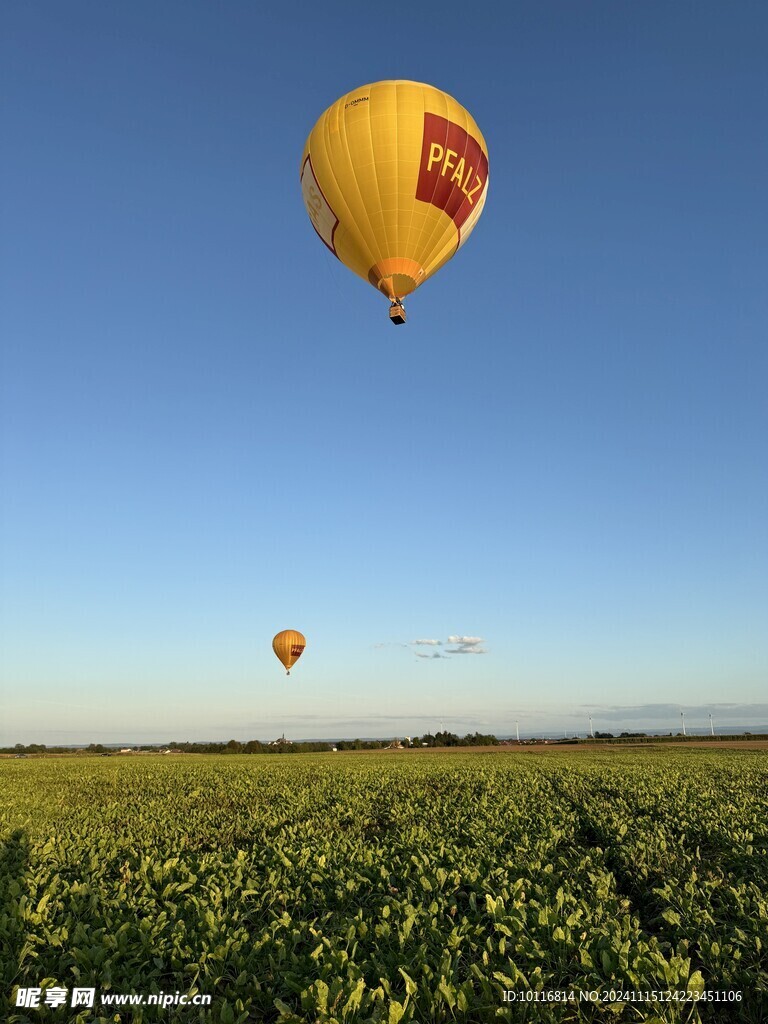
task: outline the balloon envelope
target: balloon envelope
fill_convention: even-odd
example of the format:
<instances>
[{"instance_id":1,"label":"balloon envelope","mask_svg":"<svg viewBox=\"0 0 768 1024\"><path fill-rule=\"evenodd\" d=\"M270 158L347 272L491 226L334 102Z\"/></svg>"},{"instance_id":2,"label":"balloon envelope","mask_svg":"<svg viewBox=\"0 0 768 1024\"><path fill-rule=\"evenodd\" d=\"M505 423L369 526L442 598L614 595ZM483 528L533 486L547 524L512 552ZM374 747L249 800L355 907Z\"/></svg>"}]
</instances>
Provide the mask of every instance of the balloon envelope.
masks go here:
<instances>
[{"instance_id":1,"label":"balloon envelope","mask_svg":"<svg viewBox=\"0 0 768 1024\"><path fill-rule=\"evenodd\" d=\"M453 98L430 85L402 80L371 83L344 95L322 114L308 137L301 162L301 184L304 201L315 230L327 247L348 267L394 301L410 294L451 258L470 235L482 212L488 189L488 150L484 139L472 116Z\"/></svg>"},{"instance_id":2,"label":"balloon envelope","mask_svg":"<svg viewBox=\"0 0 768 1024\"><path fill-rule=\"evenodd\" d=\"M290 669L300 657L306 646L305 637L299 632L295 630L283 630L274 636L272 644L274 653L284 666L290 675Z\"/></svg>"}]
</instances>

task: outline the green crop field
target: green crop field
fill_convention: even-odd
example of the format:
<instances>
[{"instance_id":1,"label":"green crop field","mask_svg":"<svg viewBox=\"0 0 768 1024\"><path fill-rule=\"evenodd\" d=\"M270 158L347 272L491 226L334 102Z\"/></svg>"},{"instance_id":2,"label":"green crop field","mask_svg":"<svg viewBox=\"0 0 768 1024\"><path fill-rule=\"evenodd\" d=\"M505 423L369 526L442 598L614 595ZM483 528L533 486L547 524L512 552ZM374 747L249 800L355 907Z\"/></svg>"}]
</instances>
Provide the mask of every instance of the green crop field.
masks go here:
<instances>
[{"instance_id":1,"label":"green crop field","mask_svg":"<svg viewBox=\"0 0 768 1024\"><path fill-rule=\"evenodd\" d=\"M768 753L756 750L646 749L550 755L510 753L81 758L0 761L0 1013L2 1021L374 1022L511 1021L768 1021ZM122 1006L107 1001L116 994L210 995L210 1006ZM96 988L94 1008L44 1005L48 989ZM17 1006L17 989L41 989L40 1005Z\"/></svg>"}]
</instances>

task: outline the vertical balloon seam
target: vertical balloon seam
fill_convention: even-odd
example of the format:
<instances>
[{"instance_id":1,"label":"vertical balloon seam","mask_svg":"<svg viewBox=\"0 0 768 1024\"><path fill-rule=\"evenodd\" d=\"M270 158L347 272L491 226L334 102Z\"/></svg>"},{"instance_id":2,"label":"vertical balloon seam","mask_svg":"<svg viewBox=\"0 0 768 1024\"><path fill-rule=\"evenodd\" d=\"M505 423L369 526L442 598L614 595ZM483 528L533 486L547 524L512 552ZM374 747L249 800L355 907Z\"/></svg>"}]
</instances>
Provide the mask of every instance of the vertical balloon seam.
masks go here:
<instances>
[{"instance_id":1,"label":"vertical balloon seam","mask_svg":"<svg viewBox=\"0 0 768 1024\"><path fill-rule=\"evenodd\" d=\"M334 171L330 148L326 137L330 135L329 120L329 113L332 108L327 109L313 131L313 135L317 129L317 135L315 139L315 148L321 150L324 158L324 166L334 183L342 210L337 206L334 211L346 236L354 235L355 231L359 235L355 225L355 218L350 208ZM340 212L345 212L344 220L339 216ZM309 139L311 147L312 134ZM344 262L339 255L340 262Z\"/></svg>"},{"instance_id":2,"label":"vertical balloon seam","mask_svg":"<svg viewBox=\"0 0 768 1024\"><path fill-rule=\"evenodd\" d=\"M456 192L457 186L449 182L450 186L450 191L445 202L444 212L449 216L456 230L456 243L453 250L447 258L442 258L442 254L449 245L442 243L442 236L436 244L436 258L433 273L442 267L458 250L460 239L460 229L451 215L448 211L451 209L454 196ZM466 111L461 105L456 104L461 112L459 117L463 116L465 125L465 148L461 158L465 160L469 137L467 115ZM447 227L443 230L443 234L447 234ZM456 157L460 156L457 152Z\"/></svg>"},{"instance_id":3,"label":"vertical balloon seam","mask_svg":"<svg viewBox=\"0 0 768 1024\"><path fill-rule=\"evenodd\" d=\"M463 234L460 244L462 246L472 233L477 225L481 214L487 201L487 197L489 192L490 178L489 161L486 173L486 181L480 197L478 208L471 225L468 231ZM486 158L488 159L487 153Z\"/></svg>"},{"instance_id":4,"label":"vertical balloon seam","mask_svg":"<svg viewBox=\"0 0 768 1024\"><path fill-rule=\"evenodd\" d=\"M393 83L394 95L394 159L395 163L394 186L394 200L396 204L395 229L395 255L407 255L402 249L400 242L400 177L399 170L400 166L399 153L398 118L398 84L396 79Z\"/></svg>"},{"instance_id":5,"label":"vertical balloon seam","mask_svg":"<svg viewBox=\"0 0 768 1024\"><path fill-rule=\"evenodd\" d=\"M477 215L474 219L471 227L465 238L460 243L460 247L474 230L477 225L481 213L487 200L490 181L490 154L486 140L483 135L483 141L485 145L486 169L486 178L485 183L479 198L479 211Z\"/></svg>"},{"instance_id":6,"label":"vertical balloon seam","mask_svg":"<svg viewBox=\"0 0 768 1024\"><path fill-rule=\"evenodd\" d=\"M453 244L454 236L458 238L458 228L449 211L456 186L449 181L449 192L445 200L442 212L448 217L449 223L445 224L442 218L438 220L430 240L431 268L430 277L436 270L443 262L441 255L445 249L447 244ZM448 123L446 142L446 157L447 155L447 140L450 135L451 125L457 125L459 120L454 120L454 108L462 109L460 105L448 95L445 94L447 101L446 119Z\"/></svg>"},{"instance_id":7,"label":"vertical balloon seam","mask_svg":"<svg viewBox=\"0 0 768 1024\"><path fill-rule=\"evenodd\" d=\"M457 117L457 124L463 117L465 136L464 140L465 148L460 158L465 161L470 138L469 131L468 113L462 105L457 104L458 108ZM456 237L455 244L449 258L451 258L458 250L460 242L461 230L459 226L451 215L449 214L456 228ZM457 184L451 184L451 189L446 202L446 212L452 208L453 201L457 188ZM444 245L438 252L442 252L445 247ZM453 183L453 176L450 182Z\"/></svg>"},{"instance_id":8,"label":"vertical balloon seam","mask_svg":"<svg viewBox=\"0 0 768 1024\"><path fill-rule=\"evenodd\" d=\"M371 110L373 106L373 92L374 86L381 83L373 83L369 88L369 94L370 98L367 107L369 116L368 119L368 130L371 158L376 186L376 196L378 200L379 212L381 217L384 243L384 255L378 258L377 263L386 258L389 248L389 244L386 226L386 220L381 205L381 191L377 168L376 154L373 141L373 130ZM374 231L378 243L380 243L378 236ZM372 211L368 211L370 217Z\"/></svg>"},{"instance_id":9,"label":"vertical balloon seam","mask_svg":"<svg viewBox=\"0 0 768 1024\"><path fill-rule=\"evenodd\" d=\"M435 176L435 182L429 203L437 212L436 221L428 235L423 248L425 256L424 263L427 268L432 264L432 251L435 244L435 235L438 230L441 235L446 231L446 226L440 227L442 219L440 216L441 210L434 202L440 176L438 172ZM444 117L446 121L446 132L443 149L447 148L450 119L450 109L448 101L450 97L441 90L432 90L439 96L444 108ZM433 271L428 269L427 276L432 276ZM425 125L423 131L427 131Z\"/></svg>"},{"instance_id":10,"label":"vertical balloon seam","mask_svg":"<svg viewBox=\"0 0 768 1024\"><path fill-rule=\"evenodd\" d=\"M452 239L439 250L433 264L432 274L437 273L446 263L450 261L455 254L456 250L453 239Z\"/></svg>"},{"instance_id":11,"label":"vertical balloon seam","mask_svg":"<svg viewBox=\"0 0 768 1024\"><path fill-rule=\"evenodd\" d=\"M358 181L350 151L345 118L342 106L341 111L340 122L346 156L352 179L360 199L361 206L365 215L370 231L370 236L368 247L373 258L371 266L380 261L382 257L378 245L378 240ZM346 95L352 95L348 92L339 102L346 99Z\"/></svg>"},{"instance_id":12,"label":"vertical balloon seam","mask_svg":"<svg viewBox=\"0 0 768 1024\"><path fill-rule=\"evenodd\" d=\"M466 154L469 144L470 138L477 143L482 157L484 148L472 132L472 124L477 135L481 134L478 127L469 113L466 108L460 105L461 115L464 121L465 139L465 147L464 156L466 159ZM461 228L457 223L457 235L456 244L448 259L452 258L458 251L461 246L461 239L462 235ZM454 185L449 200L452 201L456 185ZM461 206L455 211L458 213ZM470 214L468 214L464 221L468 218Z\"/></svg>"},{"instance_id":13,"label":"vertical balloon seam","mask_svg":"<svg viewBox=\"0 0 768 1024\"><path fill-rule=\"evenodd\" d=\"M418 245L419 249L419 261L423 266L428 277L429 256L428 243L431 233L429 226L431 214L430 207L437 187L435 183L430 200L416 200L425 203L424 221L419 233ZM423 91L422 96L423 115L422 120L422 154L420 154L420 162L423 158L423 150L426 131L427 99L427 92ZM438 90L430 90L434 93ZM418 190L418 179L416 189Z\"/></svg>"},{"instance_id":14,"label":"vertical balloon seam","mask_svg":"<svg viewBox=\"0 0 768 1024\"><path fill-rule=\"evenodd\" d=\"M430 276L443 267L459 250L461 243L461 230L452 218L456 231L455 245L451 238L445 244L436 243L437 247L432 267L430 271ZM465 145L464 156L465 158L470 136L470 116L465 108L461 104L456 104L460 111L464 121L465 137ZM446 214L451 205L457 186L453 184L446 203ZM480 144L479 140L475 139L482 154L483 148ZM476 131L480 134L479 129L475 124Z\"/></svg>"},{"instance_id":15,"label":"vertical balloon seam","mask_svg":"<svg viewBox=\"0 0 768 1024\"><path fill-rule=\"evenodd\" d=\"M330 145L326 136L330 136L329 114L335 104L323 114L322 125L322 130L318 133L325 153L325 161L328 170L336 186L336 190L347 213L347 217L343 226L347 236L351 239L355 239L355 245L364 259L372 257L369 244L362 232L357 226L355 217L345 197L334 168L334 163L331 157ZM340 262L345 262L339 256Z\"/></svg>"},{"instance_id":16,"label":"vertical balloon seam","mask_svg":"<svg viewBox=\"0 0 768 1024\"><path fill-rule=\"evenodd\" d=\"M411 203L411 214L406 237L405 250L405 254L412 258L424 270L424 264L420 259L416 258L418 255L418 250L416 244L411 248L411 235L417 206L416 191L417 186L415 181L413 188L413 193L410 197ZM425 110L424 95L424 88L419 88L415 91L418 98L421 102L422 112L422 125L423 123L423 114ZM423 274L421 278L417 284L417 288L425 279ZM412 84L406 83L407 88L409 84L413 88ZM417 171L417 181L418 179L418 169Z\"/></svg>"},{"instance_id":17,"label":"vertical balloon seam","mask_svg":"<svg viewBox=\"0 0 768 1024\"><path fill-rule=\"evenodd\" d=\"M331 131L330 126L331 112L340 105L338 100L324 114L318 123L319 127L315 141L317 147L323 151L325 169L334 182L340 202L345 212L345 217L341 225L343 227L347 246L354 245L356 250L362 250L361 256L368 247L364 236L358 225L356 217L336 174L330 140ZM341 149L346 149L346 143L340 139ZM336 216L340 215L337 209Z\"/></svg>"},{"instance_id":18,"label":"vertical balloon seam","mask_svg":"<svg viewBox=\"0 0 768 1024\"><path fill-rule=\"evenodd\" d=\"M348 177L352 179L362 212L363 221L360 232L365 244L364 265L360 268L359 276L368 283L368 268L380 258L377 254L380 250L380 242L369 205L366 200L366 193L357 176L355 157L352 146L350 145L345 114L342 109L340 114L344 136L344 154L349 166L349 176L343 175L343 168L339 170L346 182Z\"/></svg>"},{"instance_id":19,"label":"vertical balloon seam","mask_svg":"<svg viewBox=\"0 0 768 1024\"><path fill-rule=\"evenodd\" d=\"M390 244L387 229L387 219L382 208L382 201L381 184L378 173L375 148L374 149L372 116L373 98L373 86L371 86L370 93L371 98L368 104L368 121L370 141L370 150L376 185L376 191L377 195L385 246L385 252L384 259L388 259L390 254ZM377 290L380 290L377 285Z\"/></svg>"},{"instance_id":20,"label":"vertical balloon seam","mask_svg":"<svg viewBox=\"0 0 768 1024\"><path fill-rule=\"evenodd\" d=\"M486 176L482 191L478 199L478 203L484 205L489 183L489 155L487 149L487 143L485 143L485 152L481 144L480 149L481 155L485 154L486 160ZM469 134L469 124L470 120L475 121L470 116L467 110L464 110L465 121L467 125L467 131ZM455 252L459 250L463 244L461 227L460 229L458 243ZM476 219L468 231L467 237L474 229L477 220ZM464 224L470 219L471 213L465 219ZM475 122L478 134L481 134L478 127ZM478 145L480 145L480 140L478 139ZM480 208L482 212L482 206Z\"/></svg>"},{"instance_id":21,"label":"vertical balloon seam","mask_svg":"<svg viewBox=\"0 0 768 1024\"><path fill-rule=\"evenodd\" d=\"M310 217L310 221L319 238L326 248L341 262L340 258L335 247L335 234L340 222L338 216L335 211L328 202L325 192L317 177L312 160L311 153L308 145L306 157L302 164L300 180L303 179L304 168L308 162L311 173L330 211L336 219L336 223L331 234L331 244L329 245L320 233Z\"/></svg>"},{"instance_id":22,"label":"vertical balloon seam","mask_svg":"<svg viewBox=\"0 0 768 1024\"><path fill-rule=\"evenodd\" d=\"M465 141L465 148L464 157L466 157L466 153L469 141L470 135L469 115L466 108L462 107L462 111L464 120L464 125L466 134ZM456 246L453 254L454 256L459 249L461 244L461 226L457 225L458 234ZM482 147L479 148L482 155ZM462 206L464 201L462 199Z\"/></svg>"},{"instance_id":23,"label":"vertical balloon seam","mask_svg":"<svg viewBox=\"0 0 768 1024\"><path fill-rule=\"evenodd\" d=\"M466 158L467 149L469 142L470 134L469 117L468 113L464 107L460 105L461 115L464 121L465 139L465 147L462 159ZM449 257L449 259L454 256L460 247L461 241L461 227L456 223L457 234L455 247ZM453 183L446 205L447 208L451 206L457 186Z\"/></svg>"}]
</instances>

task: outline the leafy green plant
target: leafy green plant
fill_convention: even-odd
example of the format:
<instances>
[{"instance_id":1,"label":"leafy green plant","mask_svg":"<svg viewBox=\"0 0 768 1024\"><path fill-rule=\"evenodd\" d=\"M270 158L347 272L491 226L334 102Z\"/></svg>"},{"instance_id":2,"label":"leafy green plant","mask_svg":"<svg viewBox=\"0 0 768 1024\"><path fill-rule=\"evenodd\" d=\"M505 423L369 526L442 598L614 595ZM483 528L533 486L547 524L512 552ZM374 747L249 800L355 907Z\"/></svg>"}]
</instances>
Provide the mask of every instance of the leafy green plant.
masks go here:
<instances>
[{"instance_id":1,"label":"leafy green plant","mask_svg":"<svg viewBox=\"0 0 768 1024\"><path fill-rule=\"evenodd\" d=\"M766 939L768 932L768 759L760 752L684 749L634 753L607 751L542 756L513 754L297 755L289 759L251 755L0 761L0 1017L10 1023L69 1020L70 1009L18 1009L12 996L16 986L95 986L100 993L204 993L213 997L210 1008L95 1008L72 1018L83 1021L334 1022L552 1021L762 1022L768 1018ZM546 1002L545 993L667 990L741 990L741 1002ZM504 999L511 990L523 994L514 1005Z\"/></svg>"}]
</instances>

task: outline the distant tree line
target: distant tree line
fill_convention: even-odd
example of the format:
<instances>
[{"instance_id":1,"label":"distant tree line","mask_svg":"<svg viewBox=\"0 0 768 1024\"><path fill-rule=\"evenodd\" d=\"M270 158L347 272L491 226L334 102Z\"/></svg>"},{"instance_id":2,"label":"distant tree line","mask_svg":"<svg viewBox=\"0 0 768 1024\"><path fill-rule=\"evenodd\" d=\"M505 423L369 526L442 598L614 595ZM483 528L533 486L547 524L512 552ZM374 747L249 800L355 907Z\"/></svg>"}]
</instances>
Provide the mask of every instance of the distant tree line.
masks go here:
<instances>
[{"instance_id":1,"label":"distant tree line","mask_svg":"<svg viewBox=\"0 0 768 1024\"><path fill-rule=\"evenodd\" d=\"M116 753L116 747L108 748L99 743L92 743L85 747L79 748L41 744L24 744L18 743L11 747L0 747L0 754L57 754L94 753L101 754ZM162 745L148 745L137 745L127 748L135 752L144 751L156 751L163 749Z\"/></svg>"},{"instance_id":2,"label":"distant tree line","mask_svg":"<svg viewBox=\"0 0 768 1024\"><path fill-rule=\"evenodd\" d=\"M450 732L439 732L413 738L396 738L391 740L375 739L366 740L358 738L349 740L304 742L276 741L270 743L254 740L243 742L232 740L225 743L171 742L169 748L187 753L295 753L337 750L382 750L393 746L412 747L440 747L486 745L498 745L499 741L495 736L476 733L460 737Z\"/></svg>"},{"instance_id":3,"label":"distant tree line","mask_svg":"<svg viewBox=\"0 0 768 1024\"><path fill-rule=\"evenodd\" d=\"M364 740L359 738L351 740L295 742L284 740L264 742L258 740L240 741L232 739L227 742L212 742L172 741L167 744L147 744L121 748L135 752L157 752L168 749L184 753L207 754L303 753L339 750L378 750L393 747L453 747L498 745L499 741L495 736L476 732L462 737L446 731L439 731L435 734L428 733L420 737L385 740ZM108 748L97 742L81 748L19 743L12 747L0 748L0 753L17 755L26 754L90 754L109 755L119 752L114 748Z\"/></svg>"},{"instance_id":4,"label":"distant tree line","mask_svg":"<svg viewBox=\"0 0 768 1024\"><path fill-rule=\"evenodd\" d=\"M438 731L435 735L428 733L420 737L414 737L411 746L444 747L471 746L485 746L498 745L500 741L494 735L477 733L467 734L463 737L446 731Z\"/></svg>"},{"instance_id":5,"label":"distant tree line","mask_svg":"<svg viewBox=\"0 0 768 1024\"><path fill-rule=\"evenodd\" d=\"M445 730L414 737L389 740L360 740L293 742L286 739L266 743L258 740L242 742L233 739L227 742L186 742L173 741L168 744L143 744L121 749L135 753L157 753L165 751L201 754L279 754L355 750L378 750L395 747L410 748L434 748L484 746L494 746L515 741L501 741L494 735L475 732L461 737ZM548 740L552 743L570 744L600 741L604 743L620 743L630 738L638 743L678 742L718 742L748 739L768 740L768 734L744 732L737 734L708 734L688 735L676 734L654 735L638 732L622 732L618 737L611 733L596 731L594 737ZM79 748L19 743L11 747L0 747L0 754L20 756L35 755L42 756L55 754L108 756L119 753L119 749L98 743ZM526 744L541 742L541 740L522 740Z\"/></svg>"},{"instance_id":6,"label":"distant tree line","mask_svg":"<svg viewBox=\"0 0 768 1024\"><path fill-rule=\"evenodd\" d=\"M622 731L619 738L629 738L646 737L649 735L644 732L634 732ZM599 739L612 739L616 738L613 733L596 731L594 738Z\"/></svg>"},{"instance_id":7,"label":"distant tree line","mask_svg":"<svg viewBox=\"0 0 768 1024\"><path fill-rule=\"evenodd\" d=\"M173 741L167 745L172 750L176 750L187 753L245 754L266 753L290 753L324 751L329 751L337 744L327 741L321 741L298 743L294 743L288 740L269 743L256 740L251 740L243 742L233 739L225 743L210 742L206 743L188 741L184 742Z\"/></svg>"}]
</instances>

